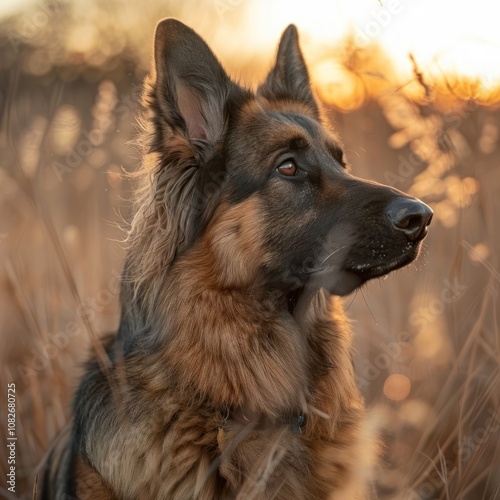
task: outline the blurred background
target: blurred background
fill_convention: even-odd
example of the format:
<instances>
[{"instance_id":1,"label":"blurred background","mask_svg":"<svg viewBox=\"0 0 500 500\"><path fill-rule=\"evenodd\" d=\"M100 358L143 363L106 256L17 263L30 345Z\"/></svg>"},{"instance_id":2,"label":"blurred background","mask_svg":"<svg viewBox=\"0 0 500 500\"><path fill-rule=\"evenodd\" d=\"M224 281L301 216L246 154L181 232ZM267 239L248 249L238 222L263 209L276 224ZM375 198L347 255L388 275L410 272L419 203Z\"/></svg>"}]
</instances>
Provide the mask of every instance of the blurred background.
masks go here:
<instances>
[{"instance_id":1,"label":"blurred background","mask_svg":"<svg viewBox=\"0 0 500 500\"><path fill-rule=\"evenodd\" d=\"M133 2L128 0L1 0L0 9L0 375L1 388L0 447L6 451L7 423L7 383L16 383L17 425L17 494L6 492L6 452L0 455L0 496L30 499L37 467L55 436L68 420L70 401L92 338L118 327L118 281L123 253L123 220L130 220L130 184L122 175L138 167L140 157L132 142L138 133L135 120L141 81L149 67L155 23L163 17L175 16L203 35L232 76L254 87L271 66L280 34L289 22L296 22L315 88L344 142L354 173L404 190L428 203L436 213L419 262L370 285L345 301L354 324L358 381L370 407L381 411L385 449L376 487L379 499L500 499L500 417L499 250L498 219L500 215L500 33L492 1L312 0L305 2L278 0L202 0Z\"/></svg>"}]
</instances>

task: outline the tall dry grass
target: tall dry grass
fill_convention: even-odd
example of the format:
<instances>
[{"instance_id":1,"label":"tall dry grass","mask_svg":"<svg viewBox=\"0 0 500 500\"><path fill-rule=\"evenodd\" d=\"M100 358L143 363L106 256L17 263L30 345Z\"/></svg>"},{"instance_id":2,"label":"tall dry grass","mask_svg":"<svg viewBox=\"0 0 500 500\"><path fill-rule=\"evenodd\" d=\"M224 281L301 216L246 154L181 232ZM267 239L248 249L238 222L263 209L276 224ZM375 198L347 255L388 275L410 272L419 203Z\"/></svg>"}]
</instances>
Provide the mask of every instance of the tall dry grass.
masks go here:
<instances>
[{"instance_id":1,"label":"tall dry grass","mask_svg":"<svg viewBox=\"0 0 500 500\"><path fill-rule=\"evenodd\" d=\"M435 219L418 263L372 284L345 301L356 332L356 364L359 383L370 407L382 410L385 453L376 482L379 499L449 499L492 500L500 498L500 390L500 337L498 325L500 275L498 264L500 241L496 225L500 212L500 150L498 142L500 111L475 99L464 99L464 81L446 81L441 87L425 81L417 69L411 85L421 88L412 99L398 83L387 82L382 92L367 95L362 106L347 114L328 109L344 141L354 173L391 185L418 196L435 208ZM121 268L121 233L115 224L129 217L130 186L121 176L122 169L132 171L138 164L137 154L128 142L135 134L134 115L137 105L137 87L145 71L139 37L133 42L112 31L102 38L107 44L115 34L121 49L96 62L98 52L52 54L50 42L71 13L61 11L40 37L15 52L5 36L0 42L0 215L0 327L2 404L0 422L0 447L6 447L5 417L6 384L15 381L17 393L17 497L30 498L38 465L70 414L70 401L90 344L103 332L115 330L118 320L118 278ZM350 57L350 71L357 72L370 87L362 57L357 68ZM0 462L2 478L0 493L6 496L5 483L6 464L3 453ZM40 51L51 55L49 70L44 67ZM11 25L3 23L0 32L8 36Z\"/></svg>"}]
</instances>

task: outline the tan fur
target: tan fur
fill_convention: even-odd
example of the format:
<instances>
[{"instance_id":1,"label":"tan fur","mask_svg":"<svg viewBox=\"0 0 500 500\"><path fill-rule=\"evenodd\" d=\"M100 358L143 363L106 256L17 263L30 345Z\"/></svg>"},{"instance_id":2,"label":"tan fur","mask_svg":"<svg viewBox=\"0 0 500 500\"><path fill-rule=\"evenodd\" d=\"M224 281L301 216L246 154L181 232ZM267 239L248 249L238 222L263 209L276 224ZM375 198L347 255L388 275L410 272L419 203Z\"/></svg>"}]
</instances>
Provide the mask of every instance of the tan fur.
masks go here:
<instances>
[{"instance_id":1,"label":"tan fur","mask_svg":"<svg viewBox=\"0 0 500 500\"><path fill-rule=\"evenodd\" d=\"M203 283L216 283L223 287L247 287L251 285L259 267L266 264L270 259L262 245L262 232L261 223L264 219L265 215L259 204L258 197L251 197L238 206L230 207L223 203L217 211L207 231L207 235L200 247L206 261L206 275L196 277L200 285L203 279L209 280ZM190 258L197 261L198 254ZM183 265L190 266L190 260Z\"/></svg>"},{"instance_id":2,"label":"tan fur","mask_svg":"<svg viewBox=\"0 0 500 500\"><path fill-rule=\"evenodd\" d=\"M102 481L101 476L91 467L82 460L83 459L77 458L75 466L76 488L77 499L82 500L115 500L116 498L109 489Z\"/></svg>"},{"instance_id":3,"label":"tan fur","mask_svg":"<svg viewBox=\"0 0 500 500\"><path fill-rule=\"evenodd\" d=\"M96 484L91 497L81 495L77 498L110 498L102 482L109 483L119 498L215 499L229 497L227 486L219 489L212 464L220 462L220 473L241 499L363 499L367 478L360 478L372 464L362 464L373 447L371 434L367 436L363 403L355 384L351 358L351 332L338 300L332 301L322 290L316 294L307 310L302 331L293 322L277 318L263 306L251 277L252 264L235 267L227 276L218 269L228 251L237 258L239 252L259 254L259 229L246 226L245 220L255 220L259 212L258 200L251 198L239 206L216 215L205 237L171 271L172 285L165 288L163 300L166 318L174 316L178 322L178 333L165 348L146 358L139 354L124 361L123 372L127 374L122 396L117 398L121 420L119 431L109 435L102 455L96 455L94 465L100 471L102 483L94 470L79 461L76 474L79 484ZM281 408L303 409L308 416L301 436L295 436L284 426L258 431L227 419L222 408L245 405L250 411L263 412L275 419ZM189 387L196 387L213 401L214 409L208 412L195 402L189 392ZM182 281L185 296L171 293L177 281ZM200 337L196 328L199 323L206 326L209 337ZM132 407L148 408L138 422ZM331 367L326 373L314 371L324 363ZM240 288L228 290L225 286L235 285L234 275ZM235 220L242 226L235 232ZM121 370L112 367L111 376ZM173 384L171 369L177 374Z\"/></svg>"},{"instance_id":4,"label":"tan fur","mask_svg":"<svg viewBox=\"0 0 500 500\"><path fill-rule=\"evenodd\" d=\"M170 295L167 286L164 298L166 316L175 315L182 327L166 348L157 352L154 358L141 359L140 355L126 361L127 386L142 386L140 407L149 408L140 423L123 421L119 432L111 439L98 466L117 492L134 492L133 498L190 498L196 491L196 498L214 499L227 493L219 491L209 470L214 460L220 460L220 472L234 489L241 488L239 498L354 499L363 498L366 482L366 455L373 457L373 435L367 435L363 403L355 383L351 359L351 333L338 300L333 301L323 292L318 292L308 309L303 333L291 321L273 319L272 311L266 311L253 291L247 267L235 268L230 276L240 276L241 290L226 290L224 275L218 272L217 262L227 252L248 251L247 244L258 246L258 234L246 233L240 239L233 226L232 211L216 219L206 237L173 268L172 281L182 280L186 297ZM224 421L224 412L214 409L212 414L203 414L188 394L188 387L196 387L208 395L215 406L247 406L250 411L264 412L274 418L282 407L304 409L308 419L301 436L294 436L283 426L257 432L236 422L228 422L224 429L217 429ZM258 203L251 199L236 210L249 219L258 213ZM327 373L315 374L315 381L309 378L315 367L326 362L332 367ZM194 322L205 324L211 338L200 337ZM175 391L170 372L176 370L179 385ZM261 339L266 334L269 350L263 349ZM116 457L115 466L109 467L109 456ZM127 401L119 413L127 415ZM172 426L168 424L174 414L178 415ZM203 447L213 450L213 456L204 452ZM190 295L190 308L183 307ZM200 303L193 302L193 295L197 296Z\"/></svg>"}]
</instances>

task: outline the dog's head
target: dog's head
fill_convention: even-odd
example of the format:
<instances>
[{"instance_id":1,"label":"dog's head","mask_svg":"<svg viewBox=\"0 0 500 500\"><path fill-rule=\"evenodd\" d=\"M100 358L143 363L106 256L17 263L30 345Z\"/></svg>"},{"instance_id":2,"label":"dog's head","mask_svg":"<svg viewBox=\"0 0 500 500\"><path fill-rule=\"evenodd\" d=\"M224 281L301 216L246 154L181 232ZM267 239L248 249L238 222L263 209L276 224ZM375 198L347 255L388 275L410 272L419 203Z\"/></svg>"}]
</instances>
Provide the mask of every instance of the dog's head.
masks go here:
<instances>
[{"instance_id":1,"label":"dog's head","mask_svg":"<svg viewBox=\"0 0 500 500\"><path fill-rule=\"evenodd\" d=\"M149 205L151 212L143 216L143 223L151 226L140 235L156 248L156 273L195 248L214 253L215 273L225 286L239 286L258 279L272 288L289 292L311 283L340 295L348 294L367 280L381 276L401 267L415 259L432 217L432 210L423 203L392 188L355 177L349 170L340 140L321 119L319 106L312 91L306 66L299 47L296 27L288 26L280 41L276 62L263 84L253 93L231 80L205 42L192 30L177 20L167 19L159 24L156 31L154 63L145 95L153 127L149 151L155 156Z\"/></svg>"}]
</instances>

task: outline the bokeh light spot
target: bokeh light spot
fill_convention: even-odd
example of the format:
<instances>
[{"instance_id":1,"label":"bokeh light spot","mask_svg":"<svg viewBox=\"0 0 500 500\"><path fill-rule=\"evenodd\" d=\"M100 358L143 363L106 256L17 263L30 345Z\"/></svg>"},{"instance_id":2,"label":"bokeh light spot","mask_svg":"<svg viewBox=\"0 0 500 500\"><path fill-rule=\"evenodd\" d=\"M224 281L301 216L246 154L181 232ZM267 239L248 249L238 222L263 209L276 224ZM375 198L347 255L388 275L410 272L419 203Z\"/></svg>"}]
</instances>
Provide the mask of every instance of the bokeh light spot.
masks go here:
<instances>
[{"instance_id":1,"label":"bokeh light spot","mask_svg":"<svg viewBox=\"0 0 500 500\"><path fill-rule=\"evenodd\" d=\"M406 376L401 374L392 374L385 381L383 390L386 397L394 401L401 401L405 399L409 396L411 389L411 383L410 379Z\"/></svg>"}]
</instances>

